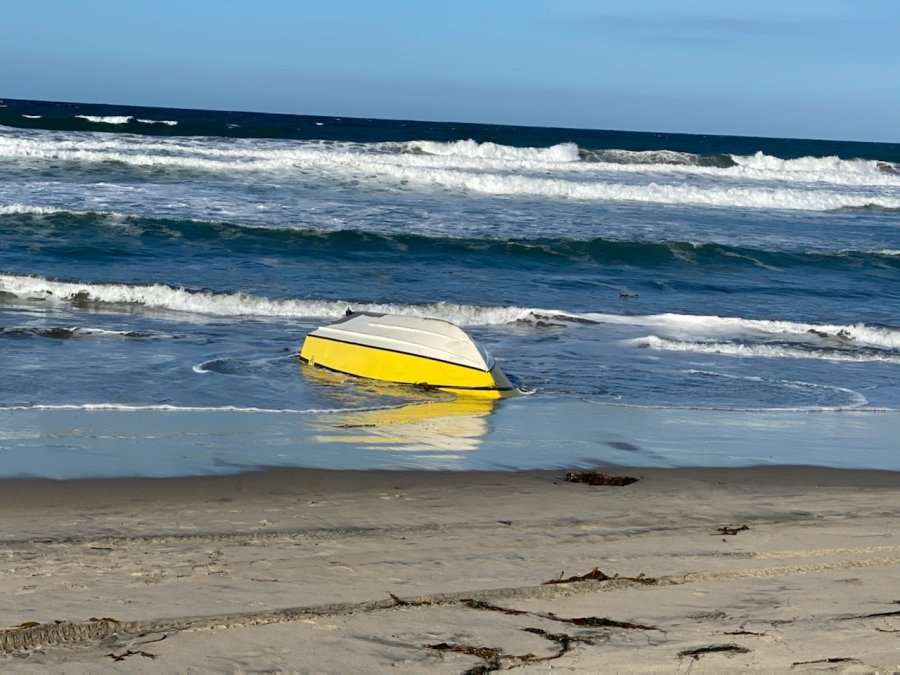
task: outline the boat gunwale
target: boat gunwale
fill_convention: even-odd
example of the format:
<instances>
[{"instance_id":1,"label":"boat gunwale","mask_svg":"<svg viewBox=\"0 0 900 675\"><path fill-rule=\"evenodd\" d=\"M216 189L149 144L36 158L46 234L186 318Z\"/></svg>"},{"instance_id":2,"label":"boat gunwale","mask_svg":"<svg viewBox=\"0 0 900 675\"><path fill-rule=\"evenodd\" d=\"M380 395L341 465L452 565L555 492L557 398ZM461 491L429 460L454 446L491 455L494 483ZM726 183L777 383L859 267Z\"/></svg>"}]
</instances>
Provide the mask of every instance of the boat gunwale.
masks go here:
<instances>
[{"instance_id":1,"label":"boat gunwale","mask_svg":"<svg viewBox=\"0 0 900 675\"><path fill-rule=\"evenodd\" d=\"M510 392L518 391L515 385L508 387L486 386L445 385L428 383L403 382L391 380L379 380L394 384L450 391L458 390L463 391L475 391ZM300 361L314 368L321 368L332 372L368 380L375 379L342 370L324 365L318 362L311 363L307 358L300 356ZM491 373L493 371L479 371Z\"/></svg>"}]
</instances>

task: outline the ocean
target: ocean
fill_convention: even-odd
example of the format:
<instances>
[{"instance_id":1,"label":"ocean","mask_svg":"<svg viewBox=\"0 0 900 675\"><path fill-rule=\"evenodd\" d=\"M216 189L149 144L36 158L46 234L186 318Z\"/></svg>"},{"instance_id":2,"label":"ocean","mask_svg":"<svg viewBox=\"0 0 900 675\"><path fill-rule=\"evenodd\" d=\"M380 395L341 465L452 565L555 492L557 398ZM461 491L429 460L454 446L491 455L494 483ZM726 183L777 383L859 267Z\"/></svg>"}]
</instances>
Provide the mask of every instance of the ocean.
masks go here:
<instances>
[{"instance_id":1,"label":"ocean","mask_svg":"<svg viewBox=\"0 0 900 675\"><path fill-rule=\"evenodd\" d=\"M175 475L237 471L269 465L344 468L520 469L613 464L648 466L799 464L900 469L900 147L893 144L520 127L0 100L0 476ZM444 394L325 375L299 363L298 350L307 331L342 315L347 308L439 317L460 324L488 350L525 395L495 404L449 401Z\"/></svg>"}]
</instances>

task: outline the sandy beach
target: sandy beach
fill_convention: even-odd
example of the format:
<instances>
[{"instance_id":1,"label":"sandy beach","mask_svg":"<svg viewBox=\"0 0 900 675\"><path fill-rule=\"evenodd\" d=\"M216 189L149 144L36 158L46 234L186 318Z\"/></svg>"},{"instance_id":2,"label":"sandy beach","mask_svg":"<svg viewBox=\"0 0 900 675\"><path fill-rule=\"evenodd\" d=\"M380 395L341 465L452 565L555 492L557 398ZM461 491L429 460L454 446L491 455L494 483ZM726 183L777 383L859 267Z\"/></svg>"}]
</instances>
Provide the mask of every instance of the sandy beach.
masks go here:
<instances>
[{"instance_id":1,"label":"sandy beach","mask_svg":"<svg viewBox=\"0 0 900 675\"><path fill-rule=\"evenodd\" d=\"M157 670L177 671L406 672L485 672L496 669L646 672L798 671L895 672L900 666L900 478L897 473L796 467L739 469L604 469L605 474L638 478L627 486L595 486L565 481L565 472L380 472L272 470L242 475L175 479L7 480L0 487L0 624L0 669L19 672Z\"/></svg>"}]
</instances>

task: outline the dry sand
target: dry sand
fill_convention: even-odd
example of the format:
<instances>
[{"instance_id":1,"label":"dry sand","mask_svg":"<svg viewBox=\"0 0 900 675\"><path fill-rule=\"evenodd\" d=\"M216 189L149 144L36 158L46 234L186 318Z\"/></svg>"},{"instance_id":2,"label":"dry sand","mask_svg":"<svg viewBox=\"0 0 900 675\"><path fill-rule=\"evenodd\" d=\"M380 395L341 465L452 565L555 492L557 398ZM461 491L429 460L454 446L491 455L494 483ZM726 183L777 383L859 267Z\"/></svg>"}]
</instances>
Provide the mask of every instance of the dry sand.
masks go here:
<instances>
[{"instance_id":1,"label":"dry sand","mask_svg":"<svg viewBox=\"0 0 900 675\"><path fill-rule=\"evenodd\" d=\"M461 672L495 668L531 671L627 672L818 671L895 673L900 667L900 475L894 473L769 466L755 469L605 470L641 479L625 487L595 487L564 482L564 472L490 473L355 472L276 470L230 477L67 481L13 480L0 483L0 626L0 671L140 671ZM545 584L549 580L589 573L595 568L611 578Z\"/></svg>"}]
</instances>

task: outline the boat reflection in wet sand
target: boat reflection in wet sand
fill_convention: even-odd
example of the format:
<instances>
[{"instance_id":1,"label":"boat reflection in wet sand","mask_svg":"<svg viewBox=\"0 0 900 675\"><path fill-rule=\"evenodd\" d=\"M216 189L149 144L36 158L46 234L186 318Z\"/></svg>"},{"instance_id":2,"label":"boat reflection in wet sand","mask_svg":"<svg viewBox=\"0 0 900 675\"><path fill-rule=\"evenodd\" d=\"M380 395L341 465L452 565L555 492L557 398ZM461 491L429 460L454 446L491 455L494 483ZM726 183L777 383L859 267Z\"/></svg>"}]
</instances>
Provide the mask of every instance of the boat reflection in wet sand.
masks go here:
<instances>
[{"instance_id":1,"label":"boat reflection in wet sand","mask_svg":"<svg viewBox=\"0 0 900 675\"><path fill-rule=\"evenodd\" d=\"M488 417L497 403L493 399L468 397L449 401L418 402L391 408L338 412L319 415L314 423L323 433L313 439L320 442L353 444L367 450L418 453L422 458L449 459L459 457L458 453L472 452L480 447L483 438L489 431Z\"/></svg>"},{"instance_id":2,"label":"boat reflection in wet sand","mask_svg":"<svg viewBox=\"0 0 900 675\"><path fill-rule=\"evenodd\" d=\"M456 325L440 319L362 312L351 312L341 319L316 329L308 334L301 349L300 358L306 363L341 373L379 380L414 385L451 392L461 396L495 399L513 395L518 392L495 363L493 356Z\"/></svg>"}]
</instances>

